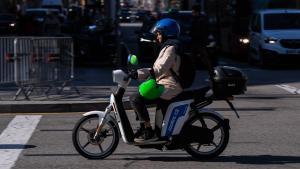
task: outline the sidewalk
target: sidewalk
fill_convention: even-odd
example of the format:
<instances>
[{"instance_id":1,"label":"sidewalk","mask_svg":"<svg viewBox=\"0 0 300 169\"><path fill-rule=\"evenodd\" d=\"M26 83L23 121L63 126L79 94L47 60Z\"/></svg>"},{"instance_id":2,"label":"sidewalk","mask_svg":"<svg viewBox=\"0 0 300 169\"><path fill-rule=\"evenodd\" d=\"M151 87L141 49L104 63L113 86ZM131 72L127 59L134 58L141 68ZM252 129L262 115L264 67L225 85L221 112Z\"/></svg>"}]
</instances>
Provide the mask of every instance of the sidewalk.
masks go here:
<instances>
[{"instance_id":1,"label":"sidewalk","mask_svg":"<svg viewBox=\"0 0 300 169\"><path fill-rule=\"evenodd\" d=\"M46 89L44 88L36 88L30 96L30 100L26 100L22 94L15 100L13 99L18 89L16 86L0 86L0 113L34 113L57 112L85 112L95 110L103 110L108 105L109 101L109 97L112 91L116 90L116 85L112 81L112 68L75 68L75 77L73 83L74 86L76 86L80 93L80 95L77 94L75 90L70 87L66 87L61 94L57 94L55 90L51 90L48 97L44 93ZM136 81L132 81L130 86L128 88L123 99L125 108L130 108L128 96L132 93L137 91L137 87L138 83ZM197 72L197 77L193 86L196 88L198 84L204 84L203 80L205 76L203 72Z\"/></svg>"},{"instance_id":2,"label":"sidewalk","mask_svg":"<svg viewBox=\"0 0 300 169\"><path fill-rule=\"evenodd\" d=\"M76 91L69 86L65 87L61 94L57 94L56 90L52 89L47 97L44 93L46 90L46 88L36 88L32 93L29 98L31 100L26 100L22 93L15 101L14 97L18 89L15 85L4 85L0 86L0 113L25 113L64 112L84 112L94 110L103 110L107 106L109 102L109 98L111 91L115 90L116 86L112 81L111 73L112 69L110 68L75 68L75 76L73 84L79 91L80 95L76 93ZM124 101L127 102L124 107L128 108L128 95L133 92L137 90L135 86L130 86L125 94Z\"/></svg>"}]
</instances>

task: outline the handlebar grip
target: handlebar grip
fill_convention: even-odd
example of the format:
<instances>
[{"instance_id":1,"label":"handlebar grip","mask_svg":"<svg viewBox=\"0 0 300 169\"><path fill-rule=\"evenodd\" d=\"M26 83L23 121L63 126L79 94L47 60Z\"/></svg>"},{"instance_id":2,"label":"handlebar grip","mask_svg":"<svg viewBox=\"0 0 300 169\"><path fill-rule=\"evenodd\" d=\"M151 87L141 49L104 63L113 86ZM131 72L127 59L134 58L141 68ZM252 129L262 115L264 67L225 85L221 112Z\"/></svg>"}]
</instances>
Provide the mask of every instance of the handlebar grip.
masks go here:
<instances>
[{"instance_id":1,"label":"handlebar grip","mask_svg":"<svg viewBox=\"0 0 300 169\"><path fill-rule=\"evenodd\" d=\"M137 79L138 79L138 74L137 70L129 70L128 73L128 78Z\"/></svg>"}]
</instances>

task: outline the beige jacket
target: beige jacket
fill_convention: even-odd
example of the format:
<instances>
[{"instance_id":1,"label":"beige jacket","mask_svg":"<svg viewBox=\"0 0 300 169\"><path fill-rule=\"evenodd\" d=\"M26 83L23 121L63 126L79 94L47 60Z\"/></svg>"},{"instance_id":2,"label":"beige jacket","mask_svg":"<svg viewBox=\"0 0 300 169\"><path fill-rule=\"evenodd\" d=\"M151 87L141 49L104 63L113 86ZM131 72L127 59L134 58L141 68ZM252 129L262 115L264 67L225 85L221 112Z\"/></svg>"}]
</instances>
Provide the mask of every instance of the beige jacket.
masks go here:
<instances>
[{"instance_id":1,"label":"beige jacket","mask_svg":"<svg viewBox=\"0 0 300 169\"><path fill-rule=\"evenodd\" d=\"M155 74L156 80L158 84L164 85L165 89L163 94L159 97L166 100L169 100L173 98L183 91L183 90L180 84L175 79L172 75L170 68L178 75L179 74L180 58L176 53L176 50L174 46L165 46L160 52L158 57L155 62L153 66L153 69ZM150 68L144 68L138 70L138 78L142 80L147 79L150 74Z\"/></svg>"}]
</instances>

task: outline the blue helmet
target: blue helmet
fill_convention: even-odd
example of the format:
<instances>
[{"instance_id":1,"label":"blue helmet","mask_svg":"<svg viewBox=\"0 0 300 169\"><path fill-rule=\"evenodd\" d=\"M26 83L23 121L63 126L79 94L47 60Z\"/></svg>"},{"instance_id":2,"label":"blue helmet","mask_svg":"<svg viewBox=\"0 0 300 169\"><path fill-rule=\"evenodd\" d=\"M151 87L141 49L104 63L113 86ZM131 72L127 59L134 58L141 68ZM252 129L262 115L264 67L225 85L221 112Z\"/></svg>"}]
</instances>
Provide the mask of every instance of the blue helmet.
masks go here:
<instances>
[{"instance_id":1,"label":"blue helmet","mask_svg":"<svg viewBox=\"0 0 300 169\"><path fill-rule=\"evenodd\" d=\"M152 33L160 32L164 37L169 38L178 38L180 33L180 27L176 20L168 18L163 19L159 20L151 30L151 34Z\"/></svg>"}]
</instances>

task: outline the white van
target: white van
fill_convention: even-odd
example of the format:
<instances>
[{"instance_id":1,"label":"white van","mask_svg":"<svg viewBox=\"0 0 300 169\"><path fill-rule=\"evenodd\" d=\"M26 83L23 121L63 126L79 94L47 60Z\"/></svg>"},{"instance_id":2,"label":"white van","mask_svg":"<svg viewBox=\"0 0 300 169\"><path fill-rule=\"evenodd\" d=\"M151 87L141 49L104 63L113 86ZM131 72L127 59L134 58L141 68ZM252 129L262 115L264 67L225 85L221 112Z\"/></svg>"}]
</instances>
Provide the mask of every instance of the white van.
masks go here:
<instances>
[{"instance_id":1,"label":"white van","mask_svg":"<svg viewBox=\"0 0 300 169\"><path fill-rule=\"evenodd\" d=\"M261 66L267 66L272 65L277 62L277 63L281 63L285 61L289 61L293 59L300 59L300 10L288 9L270 9L266 10L262 10L254 13L251 20L250 25L250 59L253 60L259 61Z\"/></svg>"}]
</instances>

